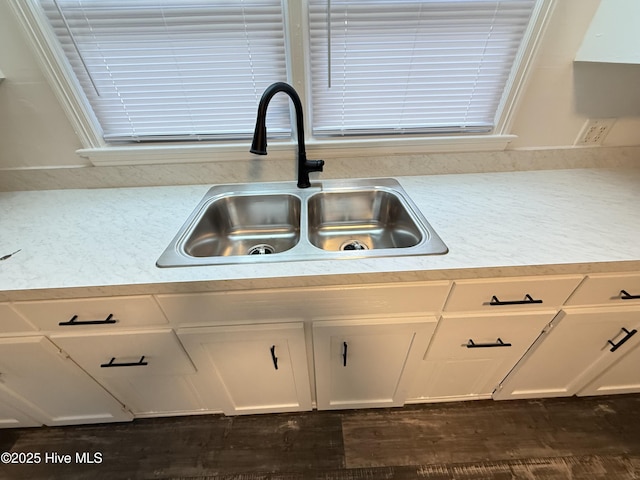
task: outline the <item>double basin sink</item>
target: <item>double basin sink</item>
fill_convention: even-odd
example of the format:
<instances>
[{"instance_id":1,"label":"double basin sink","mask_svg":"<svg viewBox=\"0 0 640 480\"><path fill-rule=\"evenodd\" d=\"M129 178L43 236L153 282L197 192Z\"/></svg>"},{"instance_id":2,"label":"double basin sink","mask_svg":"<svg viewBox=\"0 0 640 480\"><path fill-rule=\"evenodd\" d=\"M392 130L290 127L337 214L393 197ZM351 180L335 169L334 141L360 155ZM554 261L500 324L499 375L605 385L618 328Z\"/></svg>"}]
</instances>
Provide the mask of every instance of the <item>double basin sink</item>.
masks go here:
<instances>
[{"instance_id":1,"label":"double basin sink","mask_svg":"<svg viewBox=\"0 0 640 480\"><path fill-rule=\"evenodd\" d=\"M197 206L157 262L158 267L237 264L414 255L445 254L448 249L397 181L393 179L361 179L357 180L332 180L315 183L309 188L299 189L292 183L271 183L222 185L211 188Z\"/></svg>"}]
</instances>

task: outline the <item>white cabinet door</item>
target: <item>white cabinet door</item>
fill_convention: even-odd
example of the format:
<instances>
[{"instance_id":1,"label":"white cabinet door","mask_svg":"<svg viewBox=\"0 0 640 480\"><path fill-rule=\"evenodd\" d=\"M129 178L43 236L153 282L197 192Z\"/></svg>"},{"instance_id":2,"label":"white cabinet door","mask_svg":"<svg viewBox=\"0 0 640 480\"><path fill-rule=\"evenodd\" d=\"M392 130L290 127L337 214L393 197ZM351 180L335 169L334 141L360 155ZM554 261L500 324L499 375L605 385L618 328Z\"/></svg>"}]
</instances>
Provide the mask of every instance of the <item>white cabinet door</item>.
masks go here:
<instances>
[{"instance_id":1,"label":"white cabinet door","mask_svg":"<svg viewBox=\"0 0 640 480\"><path fill-rule=\"evenodd\" d=\"M318 409L336 409L399 406L403 405L418 364L424 355L437 322L436 317L404 318L390 319L390 320L359 319L331 321L318 321L313 323L313 338Z\"/></svg>"},{"instance_id":2,"label":"white cabinet door","mask_svg":"<svg viewBox=\"0 0 640 480\"><path fill-rule=\"evenodd\" d=\"M179 337L198 369L196 382L201 396L213 408L221 404L226 415L299 411L312 409L304 330L302 322L281 324L247 325L241 326L185 328L178 331Z\"/></svg>"},{"instance_id":3,"label":"white cabinet door","mask_svg":"<svg viewBox=\"0 0 640 480\"><path fill-rule=\"evenodd\" d=\"M27 414L31 409L26 403L17 398L7 389L0 385L0 428L16 428L41 426L42 422L36 420Z\"/></svg>"},{"instance_id":4,"label":"white cabinet door","mask_svg":"<svg viewBox=\"0 0 640 480\"><path fill-rule=\"evenodd\" d=\"M602 395L620 394L640 392L640 347L635 347L617 362L607 369L595 379L577 393L578 396Z\"/></svg>"},{"instance_id":5,"label":"white cabinet door","mask_svg":"<svg viewBox=\"0 0 640 480\"><path fill-rule=\"evenodd\" d=\"M195 374L195 369L173 331L169 328L139 331L119 331L108 334L92 333L73 335L52 335L52 340L65 351L83 368L124 404L137 415L153 416L153 415L195 412L205 409L189 379Z\"/></svg>"},{"instance_id":6,"label":"white cabinet door","mask_svg":"<svg viewBox=\"0 0 640 480\"><path fill-rule=\"evenodd\" d=\"M601 307L599 308L578 308L564 310L554 319L546 333L541 336L493 394L495 399L531 398L569 396L575 394L587 384L640 343L640 336L632 332L640 328L640 313L637 307Z\"/></svg>"},{"instance_id":7,"label":"white cabinet door","mask_svg":"<svg viewBox=\"0 0 640 480\"><path fill-rule=\"evenodd\" d=\"M61 425L125 421L132 420L132 415L120 403L82 370L72 361L62 354L58 348L44 336L30 336L0 339L0 378L4 386L23 401L28 404L36 419L47 425Z\"/></svg>"},{"instance_id":8,"label":"white cabinet door","mask_svg":"<svg viewBox=\"0 0 640 480\"><path fill-rule=\"evenodd\" d=\"M424 360L409 393L409 398L413 401L437 400L441 401L464 400L474 398L489 398L498 384L524 354L556 314L555 310L530 313L513 312L497 316L493 314L463 314L459 315L447 314L441 318Z\"/></svg>"}]
</instances>

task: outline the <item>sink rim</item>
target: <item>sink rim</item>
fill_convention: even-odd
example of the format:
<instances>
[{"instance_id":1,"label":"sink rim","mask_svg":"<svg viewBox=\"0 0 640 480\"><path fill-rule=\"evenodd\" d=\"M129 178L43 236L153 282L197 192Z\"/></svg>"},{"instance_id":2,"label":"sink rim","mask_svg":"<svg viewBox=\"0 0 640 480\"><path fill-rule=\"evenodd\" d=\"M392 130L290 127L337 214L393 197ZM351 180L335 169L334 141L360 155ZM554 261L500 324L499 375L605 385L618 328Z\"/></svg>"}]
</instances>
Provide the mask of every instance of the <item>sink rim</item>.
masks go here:
<instances>
[{"instance_id":1,"label":"sink rim","mask_svg":"<svg viewBox=\"0 0 640 480\"><path fill-rule=\"evenodd\" d=\"M217 185L210 188L190 214L156 262L156 267L165 268L243 264L256 265L266 263L273 263L318 260L330 260L431 255L442 255L448 253L448 248L397 180L392 178L325 180L321 182L312 182L311 187L299 190L294 182L275 182ZM264 196L273 194L290 195L298 198L300 202L300 221L298 242L288 250L267 255L242 255L195 257L186 254L180 246L190 231L192 231L205 208L218 198L237 195L252 196ZM387 191L398 198L420 231L422 237L419 243L410 247L396 248L382 248L366 250L325 250L312 244L309 237L308 201L314 195L321 192L344 192L376 189Z\"/></svg>"}]
</instances>

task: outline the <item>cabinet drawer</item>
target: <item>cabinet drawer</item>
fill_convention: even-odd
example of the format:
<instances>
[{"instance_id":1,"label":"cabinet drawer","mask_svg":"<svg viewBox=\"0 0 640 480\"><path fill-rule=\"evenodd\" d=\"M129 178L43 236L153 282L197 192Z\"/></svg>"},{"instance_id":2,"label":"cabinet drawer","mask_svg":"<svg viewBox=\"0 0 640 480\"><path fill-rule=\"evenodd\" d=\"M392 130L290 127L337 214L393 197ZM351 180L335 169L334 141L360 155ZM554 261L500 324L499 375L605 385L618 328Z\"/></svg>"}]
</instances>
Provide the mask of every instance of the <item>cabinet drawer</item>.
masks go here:
<instances>
[{"instance_id":1,"label":"cabinet drawer","mask_svg":"<svg viewBox=\"0 0 640 480\"><path fill-rule=\"evenodd\" d=\"M0 305L0 333L10 333L35 331L36 329L16 313L9 304L4 303Z\"/></svg>"},{"instance_id":2,"label":"cabinet drawer","mask_svg":"<svg viewBox=\"0 0 640 480\"><path fill-rule=\"evenodd\" d=\"M555 276L553 277L529 277L455 281L450 295L445 306L445 311L453 312L460 311L491 311L496 313L508 310L520 310L541 309L561 306L582 280L582 276Z\"/></svg>"},{"instance_id":3,"label":"cabinet drawer","mask_svg":"<svg viewBox=\"0 0 640 480\"><path fill-rule=\"evenodd\" d=\"M72 359L95 378L119 377L125 376L168 375L178 375L195 373L195 369L171 328L136 332L91 333L79 335L51 335L52 340L70 355Z\"/></svg>"},{"instance_id":4,"label":"cabinet drawer","mask_svg":"<svg viewBox=\"0 0 640 480\"><path fill-rule=\"evenodd\" d=\"M582 283L571 296L565 304L574 306L585 305L611 305L618 304L623 305L636 304L640 304L640 274L607 274L605 275L588 275Z\"/></svg>"},{"instance_id":5,"label":"cabinet drawer","mask_svg":"<svg viewBox=\"0 0 640 480\"><path fill-rule=\"evenodd\" d=\"M446 314L440 320L426 355L427 360L443 358L452 359L474 358L479 355L486 356L498 356L513 355L515 351L517 356L521 356L540 334L543 329L556 316L556 311L548 311L526 312L513 312L507 315L498 316L488 313L473 315L456 315Z\"/></svg>"},{"instance_id":6,"label":"cabinet drawer","mask_svg":"<svg viewBox=\"0 0 640 480\"><path fill-rule=\"evenodd\" d=\"M115 297L42 301L16 302L13 307L32 323L41 330L73 332L92 329L109 330L139 326L155 325L162 325L168 322L152 296L129 296L127 297Z\"/></svg>"}]
</instances>

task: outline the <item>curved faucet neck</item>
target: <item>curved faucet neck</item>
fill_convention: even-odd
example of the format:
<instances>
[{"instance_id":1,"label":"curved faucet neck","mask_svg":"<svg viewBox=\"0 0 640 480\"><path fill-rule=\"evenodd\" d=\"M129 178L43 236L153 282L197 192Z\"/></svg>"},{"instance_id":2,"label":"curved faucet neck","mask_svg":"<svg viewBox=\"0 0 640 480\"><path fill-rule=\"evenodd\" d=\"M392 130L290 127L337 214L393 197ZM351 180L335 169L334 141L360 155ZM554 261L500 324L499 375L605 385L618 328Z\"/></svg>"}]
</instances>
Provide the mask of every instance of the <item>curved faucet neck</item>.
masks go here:
<instances>
[{"instance_id":1,"label":"curved faucet neck","mask_svg":"<svg viewBox=\"0 0 640 480\"><path fill-rule=\"evenodd\" d=\"M261 98L258 108L258 119L262 119L263 125L266 134L266 125L264 123L269 103L275 94L279 92L284 92L290 97L294 105L296 120L296 129L298 148L298 154L302 156L306 157L304 134L304 125L302 103L296 91L289 84L282 82L276 82L268 87L264 92ZM266 135L265 136L265 150L266 148Z\"/></svg>"}]
</instances>

